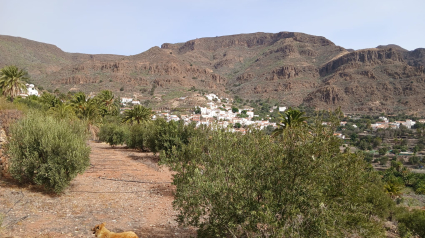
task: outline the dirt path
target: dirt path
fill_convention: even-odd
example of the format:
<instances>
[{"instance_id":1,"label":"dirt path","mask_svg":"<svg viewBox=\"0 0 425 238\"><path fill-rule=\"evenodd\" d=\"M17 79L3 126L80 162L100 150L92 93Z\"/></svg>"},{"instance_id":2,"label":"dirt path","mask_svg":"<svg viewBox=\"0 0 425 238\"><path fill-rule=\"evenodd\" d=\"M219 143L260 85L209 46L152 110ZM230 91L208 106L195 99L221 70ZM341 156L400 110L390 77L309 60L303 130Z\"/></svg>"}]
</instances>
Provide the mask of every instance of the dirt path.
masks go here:
<instances>
[{"instance_id":1,"label":"dirt path","mask_svg":"<svg viewBox=\"0 0 425 238\"><path fill-rule=\"evenodd\" d=\"M156 157L148 153L144 153L119 147L113 148L103 143L89 142L92 149L90 168L82 175L73 180L69 189L61 196L52 196L39 191L33 187L21 187L10 180L0 179L0 214L6 214L3 221L3 228L0 232L0 237L59 237L94 237L90 229L99 223L106 222L106 226L110 231L119 232L131 230L135 232L141 237L184 237L195 236L194 229L180 228L174 220L176 213L172 208L173 194L174 187L171 185L172 173L165 168L159 168L156 161Z\"/></svg>"}]
</instances>

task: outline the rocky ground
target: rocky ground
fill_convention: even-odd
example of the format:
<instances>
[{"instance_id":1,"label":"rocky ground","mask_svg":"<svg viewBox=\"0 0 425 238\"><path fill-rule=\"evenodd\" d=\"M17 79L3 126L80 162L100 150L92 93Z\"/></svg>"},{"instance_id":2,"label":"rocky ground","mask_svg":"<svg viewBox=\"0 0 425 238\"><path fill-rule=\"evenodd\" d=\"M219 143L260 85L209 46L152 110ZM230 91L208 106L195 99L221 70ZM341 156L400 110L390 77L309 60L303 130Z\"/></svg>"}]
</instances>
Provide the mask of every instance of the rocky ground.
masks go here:
<instances>
[{"instance_id":1,"label":"rocky ground","mask_svg":"<svg viewBox=\"0 0 425 238\"><path fill-rule=\"evenodd\" d=\"M61 195L46 194L35 186L20 186L13 181L6 178L0 179L0 213L3 217L2 227L0 231L0 237L29 237L95 237L90 230L97 224L105 222L108 229L115 232L133 231L141 237L188 237L197 235L194 229L179 227L175 220L176 212L172 209L173 193L175 188L171 185L172 173L166 168L157 166L157 157L149 153L144 153L119 147L112 148L108 145L103 143L89 142L92 149L90 167L84 174L80 175L71 182L71 186Z\"/></svg>"}]
</instances>

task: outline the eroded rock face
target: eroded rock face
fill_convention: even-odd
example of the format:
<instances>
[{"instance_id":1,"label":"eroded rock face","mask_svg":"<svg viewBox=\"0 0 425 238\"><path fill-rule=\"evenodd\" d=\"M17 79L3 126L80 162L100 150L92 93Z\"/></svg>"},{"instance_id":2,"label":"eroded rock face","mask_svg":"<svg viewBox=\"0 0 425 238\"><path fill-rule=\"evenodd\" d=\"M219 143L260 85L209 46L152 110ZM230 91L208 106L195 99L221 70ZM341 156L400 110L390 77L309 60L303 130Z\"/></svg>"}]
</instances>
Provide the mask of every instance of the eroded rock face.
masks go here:
<instances>
[{"instance_id":1,"label":"eroded rock face","mask_svg":"<svg viewBox=\"0 0 425 238\"><path fill-rule=\"evenodd\" d=\"M309 94L304 100L305 102L310 103L315 103L319 102L320 103L324 103L327 105L336 105L340 104L344 101L346 96L343 90L338 87L334 86L324 86Z\"/></svg>"},{"instance_id":2,"label":"eroded rock face","mask_svg":"<svg viewBox=\"0 0 425 238\"><path fill-rule=\"evenodd\" d=\"M375 49L369 50L361 50L350 53L336 59L328 63L320 69L320 75L325 76L333 72L338 71L342 71L346 69L355 68L361 68L364 64L371 65L383 64L387 60L399 62L403 62L403 58L399 53L395 51L390 48L390 49L379 50Z\"/></svg>"},{"instance_id":3,"label":"eroded rock face","mask_svg":"<svg viewBox=\"0 0 425 238\"><path fill-rule=\"evenodd\" d=\"M273 80L287 79L291 79L304 76L314 78L318 77L318 73L317 69L312 66L303 67L299 67L290 65L288 66L284 66L280 68L272 70L272 75L270 78L266 78L266 80L275 81Z\"/></svg>"}]
</instances>

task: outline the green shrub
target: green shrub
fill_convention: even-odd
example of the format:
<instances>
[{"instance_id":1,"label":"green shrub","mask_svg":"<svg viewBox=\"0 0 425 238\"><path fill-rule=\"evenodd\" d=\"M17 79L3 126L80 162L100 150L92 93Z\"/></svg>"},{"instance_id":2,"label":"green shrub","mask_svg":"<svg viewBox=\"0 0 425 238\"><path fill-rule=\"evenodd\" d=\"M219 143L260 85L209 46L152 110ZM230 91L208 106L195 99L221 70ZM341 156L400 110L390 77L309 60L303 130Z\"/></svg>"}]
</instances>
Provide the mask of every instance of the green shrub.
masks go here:
<instances>
[{"instance_id":1,"label":"green shrub","mask_svg":"<svg viewBox=\"0 0 425 238\"><path fill-rule=\"evenodd\" d=\"M417 235L420 237L425 237L425 211L421 210L414 210L410 212L405 209L401 212L396 213L396 217L399 223L398 228L401 237L409 237L405 235L407 235L412 233Z\"/></svg>"},{"instance_id":2,"label":"green shrub","mask_svg":"<svg viewBox=\"0 0 425 238\"><path fill-rule=\"evenodd\" d=\"M351 153L341 153L339 147L342 141L333 135L335 128L331 126L325 127L318 123L313 127L301 126L284 130L284 136L274 139L260 131L249 130L246 135L218 130L197 133L189 139L189 143L173 148L168 156L161 156L161 161L167 164L176 172L173 182L176 186L174 205L179 212L178 221L183 224L197 227L199 237L349 237L351 233L361 237L381 237L385 234L380 221L388 217L393 201L385 194L383 184L377 173L373 171L360 155Z\"/></svg>"},{"instance_id":3,"label":"green shrub","mask_svg":"<svg viewBox=\"0 0 425 238\"><path fill-rule=\"evenodd\" d=\"M380 148L378 151L379 155L385 155L387 152L388 148L384 147Z\"/></svg>"},{"instance_id":4,"label":"green shrub","mask_svg":"<svg viewBox=\"0 0 425 238\"><path fill-rule=\"evenodd\" d=\"M385 156L384 156L380 158L379 157L379 161L380 165L386 165L389 160L389 158Z\"/></svg>"},{"instance_id":5,"label":"green shrub","mask_svg":"<svg viewBox=\"0 0 425 238\"><path fill-rule=\"evenodd\" d=\"M11 126L11 137L7 147L7 152L10 157L10 174L21 183L29 182L44 186L45 189L58 193L64 190L77 175L83 173L89 165L89 161L90 147L87 146L85 141L87 137L85 130L85 126L80 123L75 121L59 120L33 112L30 112L26 117Z\"/></svg>"},{"instance_id":6,"label":"green shrub","mask_svg":"<svg viewBox=\"0 0 425 238\"><path fill-rule=\"evenodd\" d=\"M374 158L373 157L373 153L364 153L364 160L369 163L371 163L372 162Z\"/></svg>"},{"instance_id":7,"label":"green shrub","mask_svg":"<svg viewBox=\"0 0 425 238\"><path fill-rule=\"evenodd\" d=\"M409 163L412 165L420 164L420 163L422 160L422 158L418 156L412 156L410 157L409 158Z\"/></svg>"},{"instance_id":8,"label":"green shrub","mask_svg":"<svg viewBox=\"0 0 425 238\"><path fill-rule=\"evenodd\" d=\"M183 121L173 121L167 122L163 119L159 119L154 121L150 129L151 132L147 139L147 145L150 150L155 153L157 152L164 151L166 155L170 154L173 148L180 149L184 145L189 143L189 139L195 135L195 133L200 131L195 130L195 124L191 124L186 126Z\"/></svg>"},{"instance_id":9,"label":"green shrub","mask_svg":"<svg viewBox=\"0 0 425 238\"><path fill-rule=\"evenodd\" d=\"M100 127L100 131L98 135L99 136L99 140L107 143L112 146L124 144L127 140L129 132L127 126L122 124L112 123L108 123L110 124L105 124Z\"/></svg>"},{"instance_id":10,"label":"green shrub","mask_svg":"<svg viewBox=\"0 0 425 238\"><path fill-rule=\"evenodd\" d=\"M416 193L425 195L425 180L421 180L423 181L420 181L416 184L414 188L415 188L415 191Z\"/></svg>"},{"instance_id":11,"label":"green shrub","mask_svg":"<svg viewBox=\"0 0 425 238\"><path fill-rule=\"evenodd\" d=\"M133 124L129 129L129 135L128 135L126 143L129 148L133 148L137 149L146 150L147 148L147 141L150 137L150 135L152 132L151 130L152 128L148 126L154 123L150 122L149 123Z\"/></svg>"}]
</instances>

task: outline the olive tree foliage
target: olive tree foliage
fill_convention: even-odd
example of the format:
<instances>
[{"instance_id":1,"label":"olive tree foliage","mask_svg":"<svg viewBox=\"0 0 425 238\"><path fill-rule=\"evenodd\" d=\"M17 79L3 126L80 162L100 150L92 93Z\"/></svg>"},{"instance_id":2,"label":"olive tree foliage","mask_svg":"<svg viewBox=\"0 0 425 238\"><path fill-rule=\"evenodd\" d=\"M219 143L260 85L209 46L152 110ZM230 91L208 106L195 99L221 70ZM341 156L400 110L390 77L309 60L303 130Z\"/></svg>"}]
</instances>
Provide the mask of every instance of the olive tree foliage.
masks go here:
<instances>
[{"instance_id":1,"label":"olive tree foliage","mask_svg":"<svg viewBox=\"0 0 425 238\"><path fill-rule=\"evenodd\" d=\"M153 129L152 126L153 122L146 122L144 123L131 125L129 128L129 133L127 139L126 144L129 148L133 148L142 150L146 150L148 147L148 142L151 137Z\"/></svg>"},{"instance_id":2,"label":"olive tree foliage","mask_svg":"<svg viewBox=\"0 0 425 238\"><path fill-rule=\"evenodd\" d=\"M354 234L364 237L379 237L385 235L381 225L382 219L388 216L392 201L384 192L383 185L379 177L364 160L361 154L341 153L339 149L341 140L333 135L335 126L340 124L334 114L332 126L323 127L319 119L313 126L297 126L284 128L281 137L271 137L260 131L251 130L245 135L219 130L211 130L194 134L187 145L182 145L179 149L173 148L172 153L161 155L161 161L176 171L173 182L177 188L173 206L179 211L178 220L181 224L198 227L198 236L204 237L342 237Z\"/></svg>"},{"instance_id":3,"label":"olive tree foliage","mask_svg":"<svg viewBox=\"0 0 425 238\"><path fill-rule=\"evenodd\" d=\"M84 126L78 121L61 120L35 112L30 112L26 117L19 121L11 127L11 134L7 148L7 153L10 158L10 166L9 168L11 175L21 183L32 183L44 186L46 190L52 191L59 193L64 190L77 175L83 173L89 165L89 161L90 147L86 145L85 141L87 137Z\"/></svg>"},{"instance_id":4,"label":"olive tree foliage","mask_svg":"<svg viewBox=\"0 0 425 238\"><path fill-rule=\"evenodd\" d=\"M409 212L408 209L404 208L398 208L396 214L396 218L399 224L398 227L399 232L402 238L403 237L413 237L413 235L416 235L420 237L425 237L425 211L423 210L413 210Z\"/></svg>"},{"instance_id":5,"label":"olive tree foliage","mask_svg":"<svg viewBox=\"0 0 425 238\"><path fill-rule=\"evenodd\" d=\"M121 145L123 144L127 141L129 133L127 125L111 123L108 123L101 126L98 135L100 141L107 142L110 146Z\"/></svg>"},{"instance_id":6,"label":"olive tree foliage","mask_svg":"<svg viewBox=\"0 0 425 238\"><path fill-rule=\"evenodd\" d=\"M134 124L130 126L128 139L127 140L127 147L145 150L149 150L154 153L163 152L167 155L170 154L173 148L180 149L184 145L188 144L190 139L194 136L195 133L201 132L201 130L196 130L194 124L185 125L183 121L172 121L168 122L161 118L153 121L146 121L139 124Z\"/></svg>"}]
</instances>

